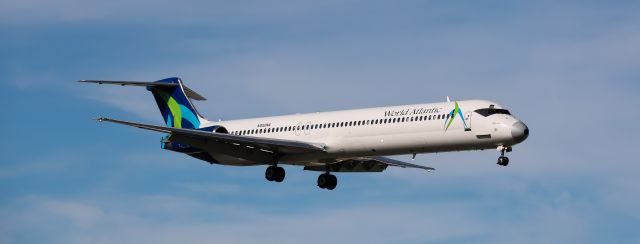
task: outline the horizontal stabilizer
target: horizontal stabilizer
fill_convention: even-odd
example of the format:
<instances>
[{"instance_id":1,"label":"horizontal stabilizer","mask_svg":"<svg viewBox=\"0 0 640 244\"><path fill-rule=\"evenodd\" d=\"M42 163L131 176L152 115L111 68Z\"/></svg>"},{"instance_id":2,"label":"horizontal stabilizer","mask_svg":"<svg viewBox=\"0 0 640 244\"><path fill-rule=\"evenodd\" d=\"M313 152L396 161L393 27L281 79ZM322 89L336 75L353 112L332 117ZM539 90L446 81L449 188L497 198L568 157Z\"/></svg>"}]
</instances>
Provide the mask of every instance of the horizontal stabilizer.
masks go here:
<instances>
[{"instance_id":1,"label":"horizontal stabilizer","mask_svg":"<svg viewBox=\"0 0 640 244\"><path fill-rule=\"evenodd\" d=\"M131 86L155 87L172 87L179 86L179 83L151 82L129 81L119 81L97 80L80 80L79 82L85 83L108 84L112 85ZM183 84L184 91L187 97L194 100L202 101L206 100L206 98L197 93Z\"/></svg>"},{"instance_id":2,"label":"horizontal stabilizer","mask_svg":"<svg viewBox=\"0 0 640 244\"><path fill-rule=\"evenodd\" d=\"M115 85L128 86L126 85L135 86L160 86L171 87L178 86L178 84L176 83L170 83L150 82L128 81L118 81L96 80L80 80L79 82L87 83L108 84Z\"/></svg>"}]
</instances>

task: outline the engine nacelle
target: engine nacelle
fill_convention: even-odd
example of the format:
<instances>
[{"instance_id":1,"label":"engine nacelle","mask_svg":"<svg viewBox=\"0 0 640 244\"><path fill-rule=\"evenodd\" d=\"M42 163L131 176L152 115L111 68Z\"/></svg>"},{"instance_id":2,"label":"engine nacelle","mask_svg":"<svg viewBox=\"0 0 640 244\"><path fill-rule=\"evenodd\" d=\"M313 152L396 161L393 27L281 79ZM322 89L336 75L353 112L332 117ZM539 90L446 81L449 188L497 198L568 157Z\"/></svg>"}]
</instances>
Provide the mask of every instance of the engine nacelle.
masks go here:
<instances>
[{"instance_id":1,"label":"engine nacelle","mask_svg":"<svg viewBox=\"0 0 640 244\"><path fill-rule=\"evenodd\" d=\"M218 133L225 134L229 134L228 130L224 127L222 126L217 125L213 126L201 128L197 129L200 130L205 131Z\"/></svg>"},{"instance_id":2,"label":"engine nacelle","mask_svg":"<svg viewBox=\"0 0 640 244\"><path fill-rule=\"evenodd\" d=\"M201 149L190 146L192 145L175 142L171 140L171 135L169 135L161 138L161 148L164 149L179 152L186 153L203 151ZM196 129L198 130L210 132L215 133L228 134L229 132L224 126L214 126L207 127Z\"/></svg>"}]
</instances>

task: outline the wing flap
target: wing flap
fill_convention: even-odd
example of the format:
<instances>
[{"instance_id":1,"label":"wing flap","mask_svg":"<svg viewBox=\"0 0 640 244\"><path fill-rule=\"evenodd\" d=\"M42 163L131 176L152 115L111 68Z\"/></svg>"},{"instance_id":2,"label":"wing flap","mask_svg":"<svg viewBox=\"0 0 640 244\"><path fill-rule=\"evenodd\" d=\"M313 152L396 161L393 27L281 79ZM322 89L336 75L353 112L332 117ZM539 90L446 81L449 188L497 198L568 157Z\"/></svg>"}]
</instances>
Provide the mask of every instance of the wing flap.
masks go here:
<instances>
[{"instance_id":1,"label":"wing flap","mask_svg":"<svg viewBox=\"0 0 640 244\"><path fill-rule=\"evenodd\" d=\"M424 166L416 164L408 163L401 161L385 157L372 157L372 159L373 159L391 166L394 166L404 168L412 168L423 169L429 171L434 171L435 169L431 167Z\"/></svg>"},{"instance_id":2,"label":"wing flap","mask_svg":"<svg viewBox=\"0 0 640 244\"><path fill-rule=\"evenodd\" d=\"M360 158L352 158L341 160L337 162L326 165L311 165L305 166L304 170L317 171L326 171L328 166L329 172L381 172L385 170L388 166L392 166L406 168L412 168L423 169L429 171L435 170L434 168L415 164L408 163L384 157L362 157Z\"/></svg>"}]
</instances>

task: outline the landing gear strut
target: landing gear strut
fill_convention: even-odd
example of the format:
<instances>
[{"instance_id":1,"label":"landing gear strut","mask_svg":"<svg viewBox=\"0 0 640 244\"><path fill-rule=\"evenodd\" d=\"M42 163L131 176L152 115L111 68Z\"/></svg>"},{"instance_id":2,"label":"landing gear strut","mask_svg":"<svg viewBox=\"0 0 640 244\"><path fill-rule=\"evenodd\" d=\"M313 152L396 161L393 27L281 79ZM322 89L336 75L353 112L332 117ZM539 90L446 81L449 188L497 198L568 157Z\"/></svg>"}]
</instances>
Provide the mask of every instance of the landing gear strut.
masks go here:
<instances>
[{"instance_id":1,"label":"landing gear strut","mask_svg":"<svg viewBox=\"0 0 640 244\"><path fill-rule=\"evenodd\" d=\"M501 166L507 166L509 163L509 158L505 156L505 152L511 152L513 148L509 147L500 146L499 148L498 146L498 151L500 151L501 155L498 159L498 160L497 164Z\"/></svg>"},{"instance_id":2,"label":"landing gear strut","mask_svg":"<svg viewBox=\"0 0 640 244\"><path fill-rule=\"evenodd\" d=\"M284 168L274 165L268 167L265 172L265 178L269 181L281 182L284 180L285 176L285 172Z\"/></svg>"}]
</instances>

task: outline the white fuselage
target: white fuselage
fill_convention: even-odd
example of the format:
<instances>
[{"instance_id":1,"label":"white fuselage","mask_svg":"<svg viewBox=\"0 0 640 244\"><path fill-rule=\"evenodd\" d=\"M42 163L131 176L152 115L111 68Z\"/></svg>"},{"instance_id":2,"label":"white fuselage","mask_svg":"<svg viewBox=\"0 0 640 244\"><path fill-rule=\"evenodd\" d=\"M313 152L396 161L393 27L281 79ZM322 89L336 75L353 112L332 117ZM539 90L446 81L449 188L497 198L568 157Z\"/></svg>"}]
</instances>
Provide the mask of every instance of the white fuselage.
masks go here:
<instances>
[{"instance_id":1,"label":"white fuselage","mask_svg":"<svg viewBox=\"0 0 640 244\"><path fill-rule=\"evenodd\" d=\"M487 116L473 111L480 109L494 108L502 111L501 106L494 102L482 100L457 101L460 111L452 120L447 117L456 107L455 102L421 104L314 113L214 122L207 124L223 126L229 133L246 136L293 140L325 145L326 151L322 153L283 155L279 160L286 164L312 165L325 163L329 160L358 157L474 150L479 150L514 145L522 141L519 135L514 135L512 126L521 121L509 114L494 114ZM237 165L253 165L257 163L233 158L226 158L211 152L212 156L219 158L222 164Z\"/></svg>"}]
</instances>

